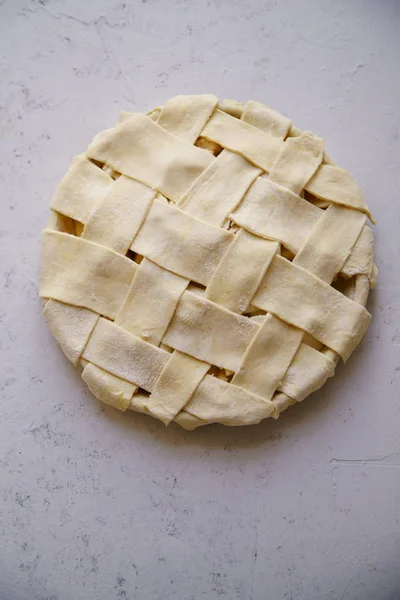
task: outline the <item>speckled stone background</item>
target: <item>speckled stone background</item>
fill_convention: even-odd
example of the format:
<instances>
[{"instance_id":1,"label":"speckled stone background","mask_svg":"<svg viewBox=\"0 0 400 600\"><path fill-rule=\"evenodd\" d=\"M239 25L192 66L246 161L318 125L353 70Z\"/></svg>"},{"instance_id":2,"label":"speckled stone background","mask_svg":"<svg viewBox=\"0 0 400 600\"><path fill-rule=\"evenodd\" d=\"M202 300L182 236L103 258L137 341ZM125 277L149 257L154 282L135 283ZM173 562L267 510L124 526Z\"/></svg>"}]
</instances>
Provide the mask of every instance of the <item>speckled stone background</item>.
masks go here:
<instances>
[{"instance_id":1,"label":"speckled stone background","mask_svg":"<svg viewBox=\"0 0 400 600\"><path fill-rule=\"evenodd\" d=\"M399 110L400 3L395 0L235 0L0 0L0 184L0 283L1 412L0 429L0 600L217 600L396 600L400 599L400 179ZM116 122L120 109L145 110L178 93L207 92L238 100L258 99L291 116L297 126L314 130L326 139L328 152L359 179L379 223L375 229L379 283L368 304L375 320L358 350L320 392L274 421L241 430L212 426L189 433L136 414L125 415L101 406L90 394L47 330L37 295L40 229L46 224L50 199L72 156L82 151L94 134Z\"/></svg>"}]
</instances>

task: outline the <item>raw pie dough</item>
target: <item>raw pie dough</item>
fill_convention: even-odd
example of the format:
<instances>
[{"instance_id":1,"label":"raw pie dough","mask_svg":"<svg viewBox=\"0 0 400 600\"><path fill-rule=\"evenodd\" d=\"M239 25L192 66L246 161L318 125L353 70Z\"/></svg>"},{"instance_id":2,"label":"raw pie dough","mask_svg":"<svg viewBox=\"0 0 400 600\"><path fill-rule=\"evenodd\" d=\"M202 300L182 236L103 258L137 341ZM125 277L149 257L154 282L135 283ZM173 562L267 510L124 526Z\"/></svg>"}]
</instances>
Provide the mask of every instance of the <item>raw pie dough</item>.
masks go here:
<instances>
[{"instance_id":1,"label":"raw pie dough","mask_svg":"<svg viewBox=\"0 0 400 600\"><path fill-rule=\"evenodd\" d=\"M43 233L40 294L46 301L44 313L51 331L72 364L83 367L82 376L95 397L123 411L130 409L148 413L168 424L174 420L187 429L214 422L230 425L254 424L269 416L276 417L291 404L301 401L333 375L339 357L346 361L365 333L371 318L364 305L375 280L372 233L365 221L373 220L358 184L348 172L336 166L324 151L324 141L312 133L299 131L289 120L262 103L250 101L245 105L208 95L178 96L147 114L122 113L120 124L97 135L84 154L75 157L52 200L50 221Z\"/></svg>"}]
</instances>

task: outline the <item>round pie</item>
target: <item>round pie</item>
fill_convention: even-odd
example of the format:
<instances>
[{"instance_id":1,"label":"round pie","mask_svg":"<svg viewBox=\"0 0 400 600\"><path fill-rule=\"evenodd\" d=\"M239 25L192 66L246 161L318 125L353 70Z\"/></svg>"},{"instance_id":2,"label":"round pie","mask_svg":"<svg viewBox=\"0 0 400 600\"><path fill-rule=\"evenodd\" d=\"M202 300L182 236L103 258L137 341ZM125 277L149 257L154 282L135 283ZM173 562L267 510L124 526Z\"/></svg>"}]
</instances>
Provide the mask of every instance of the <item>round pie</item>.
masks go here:
<instances>
[{"instance_id":1,"label":"round pie","mask_svg":"<svg viewBox=\"0 0 400 600\"><path fill-rule=\"evenodd\" d=\"M187 429L214 422L230 425L250 425L270 416L275 418L292 403L300 402L333 375L338 359L347 360L365 333L371 317L364 305L376 278L372 232L365 221L373 220L360 188L351 174L336 165L325 152L323 140L310 132L301 132L285 117L260 102L250 101L244 105L207 95L175 97L146 114L122 113L119 124L97 135L84 153L74 158L53 199L49 224L43 233L40 296L46 300L44 312L50 330L71 362L83 368L82 377L96 398L123 411L129 409L148 413L167 424L174 420Z\"/></svg>"}]
</instances>

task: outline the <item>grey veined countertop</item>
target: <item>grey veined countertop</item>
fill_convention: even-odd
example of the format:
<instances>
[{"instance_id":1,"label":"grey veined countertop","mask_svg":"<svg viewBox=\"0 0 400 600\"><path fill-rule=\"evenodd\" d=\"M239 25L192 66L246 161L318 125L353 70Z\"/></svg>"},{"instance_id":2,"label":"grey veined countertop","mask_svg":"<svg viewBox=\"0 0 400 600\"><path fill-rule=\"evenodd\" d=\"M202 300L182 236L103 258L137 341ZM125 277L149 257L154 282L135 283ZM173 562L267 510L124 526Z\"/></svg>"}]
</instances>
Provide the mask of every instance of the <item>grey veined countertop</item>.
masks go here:
<instances>
[{"instance_id":1,"label":"grey veined countertop","mask_svg":"<svg viewBox=\"0 0 400 600\"><path fill-rule=\"evenodd\" d=\"M0 434L0 600L220 600L398 600L400 594L400 123L399 55L400 5L398 1L247 0L0 0L0 180L1 184L0 259L2 293L0 297L1 407ZM50 199L72 156L82 151L95 133L115 123L121 109L144 111L179 93L213 92L221 98L257 99L290 116L298 127L312 130L325 138L328 152L357 178L376 217L376 261L380 271L378 286L368 302L374 320L359 349L324 388L276 421L268 420L257 427L231 429L215 426L189 433L137 414L124 415L99 405L62 354L45 325L37 292L40 230L46 224Z\"/></svg>"}]
</instances>

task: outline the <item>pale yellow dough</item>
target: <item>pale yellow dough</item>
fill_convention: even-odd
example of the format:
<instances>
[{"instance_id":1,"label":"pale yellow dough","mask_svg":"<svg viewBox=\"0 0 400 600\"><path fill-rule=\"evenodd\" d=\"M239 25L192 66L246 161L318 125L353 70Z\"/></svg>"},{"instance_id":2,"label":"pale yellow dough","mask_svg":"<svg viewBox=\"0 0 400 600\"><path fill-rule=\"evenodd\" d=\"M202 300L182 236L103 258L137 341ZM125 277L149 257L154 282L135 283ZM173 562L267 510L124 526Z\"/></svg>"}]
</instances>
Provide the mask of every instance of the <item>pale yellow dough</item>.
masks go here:
<instances>
[{"instance_id":1,"label":"pale yellow dough","mask_svg":"<svg viewBox=\"0 0 400 600\"><path fill-rule=\"evenodd\" d=\"M370 321L370 315L364 307L352 301L314 275L279 256L275 256L252 301L255 306L271 312L286 321L306 331L322 343L336 351L344 360L348 358L365 333Z\"/></svg>"},{"instance_id":2,"label":"pale yellow dough","mask_svg":"<svg viewBox=\"0 0 400 600\"><path fill-rule=\"evenodd\" d=\"M50 298L73 305L87 308L110 318L114 319L123 300L127 293L137 267L134 263L127 258L105 247L74 236L49 230L44 230L42 241L42 268L40 286L40 295L45 298Z\"/></svg>"},{"instance_id":3,"label":"pale yellow dough","mask_svg":"<svg viewBox=\"0 0 400 600\"><path fill-rule=\"evenodd\" d=\"M223 369L234 371L238 369L246 348L257 331L259 327L256 323L247 318L231 312L208 300L186 291L180 300L164 337L165 344L199 359L215 365Z\"/></svg>"},{"instance_id":4,"label":"pale yellow dough","mask_svg":"<svg viewBox=\"0 0 400 600\"><path fill-rule=\"evenodd\" d=\"M202 172L212 161L212 155L184 142L175 136L166 132L163 128L144 115L136 114L124 121L115 128L107 130L97 136L87 150L89 157L108 164L112 169L135 179L162 193L169 198L176 201L181 197Z\"/></svg>"},{"instance_id":5,"label":"pale yellow dough","mask_svg":"<svg viewBox=\"0 0 400 600\"><path fill-rule=\"evenodd\" d=\"M82 366L82 377L93 394L104 403L123 411L130 409L156 417L168 425L172 420L189 430L215 422L230 426L254 424L267 417L277 418L289 406L303 400L333 376L339 357L346 361L364 335L371 318L364 305L376 278L372 230L365 223L371 215L359 186L350 173L335 165L325 152L323 139L298 129L285 117L261 102L249 101L246 105L208 95L178 96L146 114L124 112L118 125L97 135L84 154L76 156L53 197L49 222L43 233L40 294L46 301L44 313L51 332L72 364Z\"/></svg>"},{"instance_id":6,"label":"pale yellow dough","mask_svg":"<svg viewBox=\"0 0 400 600\"><path fill-rule=\"evenodd\" d=\"M83 154L74 158L69 170L60 183L57 189L51 204L51 208L61 214L72 218L82 223L86 222L94 205L101 201L105 196L109 187L113 182L110 176L90 162Z\"/></svg>"},{"instance_id":7,"label":"pale yellow dough","mask_svg":"<svg viewBox=\"0 0 400 600\"><path fill-rule=\"evenodd\" d=\"M145 256L160 266L199 283L206 285L234 238L232 233L203 222L168 204L155 200L149 212L148 217L131 245L133 251ZM163 235L158 235L162 227Z\"/></svg>"}]
</instances>

